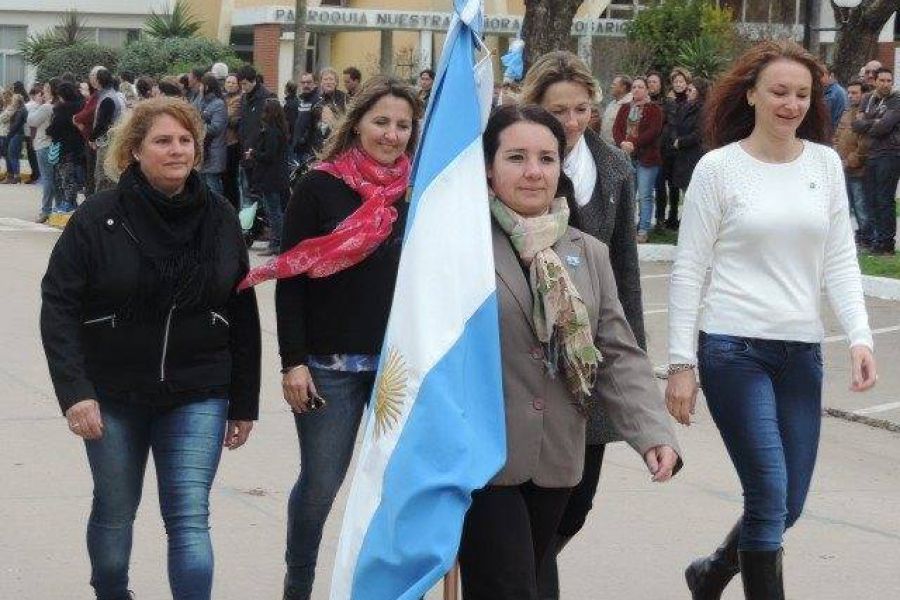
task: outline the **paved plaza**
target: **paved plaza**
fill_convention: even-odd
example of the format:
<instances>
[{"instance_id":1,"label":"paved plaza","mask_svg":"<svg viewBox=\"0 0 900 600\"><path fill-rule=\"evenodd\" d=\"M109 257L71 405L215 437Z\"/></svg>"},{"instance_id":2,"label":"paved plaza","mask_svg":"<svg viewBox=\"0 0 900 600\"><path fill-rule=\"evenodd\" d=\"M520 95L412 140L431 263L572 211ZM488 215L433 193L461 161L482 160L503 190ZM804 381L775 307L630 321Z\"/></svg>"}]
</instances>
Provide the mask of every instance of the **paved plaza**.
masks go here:
<instances>
[{"instance_id":1,"label":"paved plaza","mask_svg":"<svg viewBox=\"0 0 900 600\"><path fill-rule=\"evenodd\" d=\"M82 443L68 431L53 394L38 333L39 283L58 232L30 223L39 208L37 186L0 186L0 351L0 483L0 600L85 600L92 599L84 534L91 496L90 477ZM900 435L889 428L900 428L900 303L867 298L881 378L875 390L866 394L850 393L846 344L831 311L827 312L825 407L845 417L862 416L884 428L825 416L818 467L804 517L788 535L785 552L785 584L790 600L890 600L900 595ZM680 476L667 485L652 484L638 456L621 443L608 450L596 506L583 532L566 548L560 560L564 600L687 600L681 571L694 556L711 551L739 514L741 503L739 485L702 399L692 428L678 428L686 465ZM263 332L263 384L260 420L245 448L224 455L212 495L212 532L216 553L216 600L278 600L283 567L286 498L298 470L298 451L293 419L281 396L272 283L258 288ZM138 600L170 599L165 572L165 538L158 508L153 469L149 468L135 533L131 578ZM665 362L668 263L643 263L642 272L649 350L655 365ZM326 600L347 485L326 527L314 599ZM739 581L723 596L727 600L743 598ZM442 597L433 591L428 600Z\"/></svg>"}]
</instances>

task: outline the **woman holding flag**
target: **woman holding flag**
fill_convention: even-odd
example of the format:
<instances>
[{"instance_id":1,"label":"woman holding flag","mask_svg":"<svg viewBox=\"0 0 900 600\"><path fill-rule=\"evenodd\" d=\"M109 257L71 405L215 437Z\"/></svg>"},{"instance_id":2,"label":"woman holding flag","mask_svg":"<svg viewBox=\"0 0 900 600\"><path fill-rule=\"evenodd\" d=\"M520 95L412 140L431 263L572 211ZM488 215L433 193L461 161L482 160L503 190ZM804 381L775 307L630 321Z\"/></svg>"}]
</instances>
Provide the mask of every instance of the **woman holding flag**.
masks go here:
<instances>
[{"instance_id":1,"label":"woman holding flag","mask_svg":"<svg viewBox=\"0 0 900 600\"><path fill-rule=\"evenodd\" d=\"M415 89L395 79L376 76L365 83L322 152L321 162L299 180L285 212L281 255L251 273L242 285L249 286L277 277L276 302L284 397L294 412L300 444L301 472L289 499L284 600L310 599L323 527L349 466L363 410L371 395L392 300L406 215L406 194L422 109Z\"/></svg>"},{"instance_id":2,"label":"woman holding flag","mask_svg":"<svg viewBox=\"0 0 900 600\"><path fill-rule=\"evenodd\" d=\"M642 455L655 482L668 481L681 466L676 438L645 353L640 349L622 311L606 245L569 225L577 209L564 197L557 197L566 147L565 130L554 116L539 106L509 107L496 110L488 123L483 142L493 221L493 244L499 306L501 352L506 413L507 463L488 485L475 493L465 520L459 556L465 600L538 600L537 572L550 548L572 491L582 478L587 416L594 402L604 402L608 418L627 442Z\"/></svg>"}]
</instances>

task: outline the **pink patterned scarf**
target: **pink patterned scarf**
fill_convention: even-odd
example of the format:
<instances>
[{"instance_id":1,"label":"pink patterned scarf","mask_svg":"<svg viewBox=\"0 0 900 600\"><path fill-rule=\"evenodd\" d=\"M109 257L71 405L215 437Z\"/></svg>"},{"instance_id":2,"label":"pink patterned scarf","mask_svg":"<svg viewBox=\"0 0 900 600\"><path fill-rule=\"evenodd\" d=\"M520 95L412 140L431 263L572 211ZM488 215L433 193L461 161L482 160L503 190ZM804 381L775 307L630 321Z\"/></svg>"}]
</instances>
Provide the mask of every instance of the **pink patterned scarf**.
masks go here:
<instances>
[{"instance_id":1,"label":"pink patterned scarf","mask_svg":"<svg viewBox=\"0 0 900 600\"><path fill-rule=\"evenodd\" d=\"M312 278L326 277L359 263L375 251L389 236L398 217L398 211L393 205L403 196L408 186L411 167L409 159L404 153L392 166L383 166L358 147L353 147L329 162L320 163L315 168L341 179L362 198L362 205L339 224L332 233L319 237L306 239L265 264L251 270L238 287L239 291L274 278L287 278L302 274Z\"/></svg>"}]
</instances>

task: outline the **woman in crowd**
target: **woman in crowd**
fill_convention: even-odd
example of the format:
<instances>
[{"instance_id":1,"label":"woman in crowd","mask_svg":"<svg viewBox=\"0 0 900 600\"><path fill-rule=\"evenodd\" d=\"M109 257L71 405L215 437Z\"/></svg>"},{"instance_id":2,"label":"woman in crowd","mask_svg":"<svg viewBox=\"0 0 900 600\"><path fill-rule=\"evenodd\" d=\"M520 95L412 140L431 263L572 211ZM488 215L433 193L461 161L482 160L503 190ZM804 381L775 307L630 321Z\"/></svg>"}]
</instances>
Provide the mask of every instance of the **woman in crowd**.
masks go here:
<instances>
[{"instance_id":1,"label":"woman in crowd","mask_svg":"<svg viewBox=\"0 0 900 600\"><path fill-rule=\"evenodd\" d=\"M672 181L678 190L683 192L688 188L695 166L704 153L702 134L702 121L703 111L710 85L706 79L698 77L691 80L686 89L687 99L686 105L676 113L672 121L667 125L668 135L668 142L671 146L672 164ZM676 215L672 228L678 229L677 204L670 208L670 214Z\"/></svg>"},{"instance_id":2,"label":"woman in crowd","mask_svg":"<svg viewBox=\"0 0 900 600\"><path fill-rule=\"evenodd\" d=\"M284 600L310 599L323 527L350 461L363 410L371 394L393 295L407 207L405 196L422 113L415 89L395 79L378 76L366 81L320 157L321 161L297 181L284 220L283 253L261 268L254 269L243 285L253 285L277 276L276 307L285 399L294 412L300 445L301 472L289 499Z\"/></svg>"},{"instance_id":3,"label":"woman in crowd","mask_svg":"<svg viewBox=\"0 0 900 600\"><path fill-rule=\"evenodd\" d=\"M123 97L115 90L112 73L108 69L98 68L92 77L97 90L97 106L93 121L88 138L90 147L96 154L96 161L94 173L94 191L98 192L115 187L115 183L107 173L105 169L105 161L110 139L110 131L122 116L126 108Z\"/></svg>"},{"instance_id":4,"label":"woman in crowd","mask_svg":"<svg viewBox=\"0 0 900 600\"><path fill-rule=\"evenodd\" d=\"M99 85L96 79L97 72L105 67L96 66L91 69L88 78L88 82L81 82L82 94L85 100L82 109L74 116L73 121L81 133L86 147L82 157L82 161L78 173L86 197L92 195L95 190L95 184L94 177L97 169L96 162L96 148L90 144L90 138L95 122L97 105L99 101Z\"/></svg>"},{"instance_id":5,"label":"woman in crowd","mask_svg":"<svg viewBox=\"0 0 900 600\"><path fill-rule=\"evenodd\" d=\"M824 288L849 340L851 387L858 392L872 387L877 379L872 344L851 228L843 172L839 156L827 146L829 125L818 60L794 42L767 42L751 47L718 82L707 105L706 140L711 151L700 160L687 191L677 253L670 284L668 406L675 419L689 426L697 395L696 368L711 413L742 483L744 502L743 516L716 552L689 565L685 574L694 599L718 598L732 576L741 573L745 597L751 600L784 600L781 565L783 534L801 515L815 465L821 421L823 327L820 310L820 290ZM708 289L704 288L708 267L712 272Z\"/></svg>"},{"instance_id":6,"label":"woman in crowd","mask_svg":"<svg viewBox=\"0 0 900 600\"><path fill-rule=\"evenodd\" d=\"M640 217L638 227L637 240L639 244L647 242L653 216L653 194L657 176L661 163L659 144L663 125L663 114L659 106L651 101L648 91L647 79L639 76L632 81L632 102L620 106L613 129L613 135L615 142L631 159L636 171L637 193Z\"/></svg>"},{"instance_id":7,"label":"woman in crowd","mask_svg":"<svg viewBox=\"0 0 900 600\"><path fill-rule=\"evenodd\" d=\"M149 99L154 96L154 88L156 88L156 80L148 76L140 76L135 83L135 88L137 97L136 101L139 102Z\"/></svg>"},{"instance_id":8,"label":"woman in crowd","mask_svg":"<svg viewBox=\"0 0 900 600\"><path fill-rule=\"evenodd\" d=\"M288 129L283 109L277 98L273 97L265 100L260 123L261 131L252 150L251 158L254 162L252 188L262 195L270 232L268 246L262 256L273 256L279 253L281 247L283 212L282 198L288 194L289 183L288 146Z\"/></svg>"},{"instance_id":9,"label":"woman in crowd","mask_svg":"<svg viewBox=\"0 0 900 600\"><path fill-rule=\"evenodd\" d=\"M537 575L558 528L572 491L583 475L586 418L592 402L603 402L617 431L643 456L655 482L668 481L680 466L674 433L656 384L647 355L639 348L621 309L606 245L569 225L576 203L557 195L567 138L558 120L542 108L512 106L499 108L489 120L483 139L493 225L493 242L499 308L501 349L506 415L507 463L487 486L473 493L472 504L465 518L459 556L465 600L538 600Z\"/></svg>"},{"instance_id":10,"label":"woman in crowd","mask_svg":"<svg viewBox=\"0 0 900 600\"><path fill-rule=\"evenodd\" d=\"M7 178L0 183L9 184L20 184L20 161L25 135L25 129L27 121L27 112L24 97L19 94L13 94L10 106L9 130L7 136Z\"/></svg>"},{"instance_id":11,"label":"woman in crowd","mask_svg":"<svg viewBox=\"0 0 900 600\"><path fill-rule=\"evenodd\" d=\"M52 119L54 91L61 81L57 78L51 78L49 82L43 85L41 92L35 96L35 100L38 104L29 115L27 121L27 126L33 129L34 133L33 143L41 175L42 193L41 207L36 222L42 223L47 221L53 209L55 195L55 165L49 161L50 148L52 141L46 131Z\"/></svg>"},{"instance_id":12,"label":"woman in crowd","mask_svg":"<svg viewBox=\"0 0 900 600\"><path fill-rule=\"evenodd\" d=\"M84 99L73 83L62 80L54 91L52 117L46 131L56 148L57 160L54 168L56 193L58 200L58 210L62 213L69 213L75 210L77 203L77 196L81 186L79 171L84 160L85 146L82 136L73 121L74 116L83 109Z\"/></svg>"},{"instance_id":13,"label":"woman in crowd","mask_svg":"<svg viewBox=\"0 0 900 600\"><path fill-rule=\"evenodd\" d=\"M108 156L110 172L121 172L117 189L99 193L70 219L52 254L42 285L41 331L56 395L72 433L83 438L94 482L94 499L87 532L92 584L98 599L129 599L128 572L133 523L140 500L145 466L152 450L168 544L169 583L174 600L210 600L214 559L209 534L209 493L224 445L233 450L244 444L257 417L260 376L260 330L255 294L234 291L249 265L237 217L224 200L212 195L194 169L201 161L202 124L196 111L181 100L161 98L139 103L115 137Z\"/></svg>"},{"instance_id":14,"label":"woman in crowd","mask_svg":"<svg viewBox=\"0 0 900 600\"><path fill-rule=\"evenodd\" d=\"M313 147L317 151L322 148L331 134L339 118L346 112L348 100L345 93L337 88L339 78L336 70L328 66L320 71L319 77L320 85L320 100L312 110L312 117L311 130L313 134Z\"/></svg>"},{"instance_id":15,"label":"woman in crowd","mask_svg":"<svg viewBox=\"0 0 900 600\"><path fill-rule=\"evenodd\" d=\"M161 78L157 86L159 95L175 98L183 98L183 88L181 83L177 77L171 76Z\"/></svg>"},{"instance_id":16,"label":"woman in crowd","mask_svg":"<svg viewBox=\"0 0 900 600\"><path fill-rule=\"evenodd\" d=\"M676 151L673 146L673 129L677 127L683 118L689 104L687 90L692 78L689 71L677 66L669 75L670 89L662 104L664 115L664 125L661 142L661 150L662 164L657 181L656 210L656 225L660 228L664 227L673 230L677 230L679 221L678 215L680 196L680 191L674 180L674 164ZM666 209L668 203L668 215Z\"/></svg>"},{"instance_id":17,"label":"woman in crowd","mask_svg":"<svg viewBox=\"0 0 900 600\"><path fill-rule=\"evenodd\" d=\"M634 185L631 165L625 153L600 139L596 133L588 128L593 102L597 95L597 84L587 66L575 54L559 51L544 55L530 68L523 82L522 103L541 105L559 120L565 132L566 144L563 170L571 184L562 191L575 201L581 229L608 245L610 261L623 311L639 347L646 348L642 310L640 276L634 219ZM583 527L597 489L606 444L623 439L611 427L600 403L594 403L591 408L587 431L583 477L570 496L552 551L545 561L540 583L542 600L559 596L555 554Z\"/></svg>"},{"instance_id":18,"label":"woman in crowd","mask_svg":"<svg viewBox=\"0 0 900 600\"><path fill-rule=\"evenodd\" d=\"M238 211L241 206L239 179L239 170L241 158L241 146L238 131L238 127L241 116L241 89L236 75L231 74L226 77L224 82L225 94L224 98L227 110L228 124L226 132L226 168L223 174L223 183L224 195Z\"/></svg>"},{"instance_id":19,"label":"woman in crowd","mask_svg":"<svg viewBox=\"0 0 900 600\"><path fill-rule=\"evenodd\" d=\"M203 162L199 170L208 188L219 195L224 195L223 181L222 177L226 167L226 143L225 139L228 121L227 111L218 79L209 72L201 77L202 97L199 103L199 109L205 128L205 135L203 143Z\"/></svg>"},{"instance_id":20,"label":"woman in crowd","mask_svg":"<svg viewBox=\"0 0 900 600\"><path fill-rule=\"evenodd\" d=\"M5 89L0 92L0 156L6 164L7 173L9 169L7 153L8 147L8 139L10 120L12 116L12 100L13 94L11 90Z\"/></svg>"}]
</instances>

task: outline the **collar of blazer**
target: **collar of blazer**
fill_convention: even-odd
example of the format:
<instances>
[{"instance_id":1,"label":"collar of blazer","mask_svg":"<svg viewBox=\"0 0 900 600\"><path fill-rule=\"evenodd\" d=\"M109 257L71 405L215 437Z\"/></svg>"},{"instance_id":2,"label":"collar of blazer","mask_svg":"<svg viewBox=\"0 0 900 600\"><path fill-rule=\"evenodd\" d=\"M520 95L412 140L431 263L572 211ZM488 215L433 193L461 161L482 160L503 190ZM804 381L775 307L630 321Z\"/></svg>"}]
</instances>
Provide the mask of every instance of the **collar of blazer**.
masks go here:
<instances>
[{"instance_id":1,"label":"collar of blazer","mask_svg":"<svg viewBox=\"0 0 900 600\"><path fill-rule=\"evenodd\" d=\"M518 257L506 233L492 220L492 235L495 270L498 278L510 291L525 315L530 326L534 329L533 314L533 302L531 289L524 273ZM553 246L566 268L574 278L575 271L580 265L584 265L585 259L583 244L584 233L569 226L567 233Z\"/></svg>"}]
</instances>

